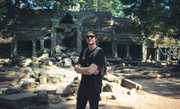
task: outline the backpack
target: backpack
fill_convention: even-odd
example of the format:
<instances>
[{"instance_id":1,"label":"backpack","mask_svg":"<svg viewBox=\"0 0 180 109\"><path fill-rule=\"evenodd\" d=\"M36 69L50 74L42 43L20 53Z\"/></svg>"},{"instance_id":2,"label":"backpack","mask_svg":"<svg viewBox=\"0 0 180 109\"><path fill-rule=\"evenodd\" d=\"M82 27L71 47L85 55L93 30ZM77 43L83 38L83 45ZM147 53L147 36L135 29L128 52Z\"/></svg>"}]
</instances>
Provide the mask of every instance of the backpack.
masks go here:
<instances>
[{"instance_id":1,"label":"backpack","mask_svg":"<svg viewBox=\"0 0 180 109\"><path fill-rule=\"evenodd\" d=\"M107 68L106 67L107 63L106 60L106 56L103 64L103 67L99 70L101 70L101 74L103 77L106 73ZM89 55L93 55L93 59L95 57L100 50L103 50L99 47L95 47L97 48ZM87 58L86 57L86 54L88 50L88 48L87 48L83 51L82 58L83 59Z\"/></svg>"}]
</instances>

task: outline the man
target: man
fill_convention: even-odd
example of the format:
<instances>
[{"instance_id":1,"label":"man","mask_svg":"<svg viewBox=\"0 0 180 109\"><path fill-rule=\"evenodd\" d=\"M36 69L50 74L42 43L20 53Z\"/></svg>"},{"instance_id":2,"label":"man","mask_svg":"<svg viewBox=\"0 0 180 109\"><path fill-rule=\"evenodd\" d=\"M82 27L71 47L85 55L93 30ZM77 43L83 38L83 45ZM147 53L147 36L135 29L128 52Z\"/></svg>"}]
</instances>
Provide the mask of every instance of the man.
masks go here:
<instances>
[{"instance_id":1,"label":"man","mask_svg":"<svg viewBox=\"0 0 180 109\"><path fill-rule=\"evenodd\" d=\"M99 47L98 47L96 43L97 39L96 34L93 32L88 32L86 36L86 40L88 47L81 52L79 59L79 64L74 66L74 68L76 72L81 74L82 76L78 92L77 97L77 104L76 109L85 109L87 102L88 101L89 101L90 107L90 109L98 109L98 105L99 103L101 90L102 84L102 80L105 63L105 58L103 50Z\"/></svg>"}]
</instances>

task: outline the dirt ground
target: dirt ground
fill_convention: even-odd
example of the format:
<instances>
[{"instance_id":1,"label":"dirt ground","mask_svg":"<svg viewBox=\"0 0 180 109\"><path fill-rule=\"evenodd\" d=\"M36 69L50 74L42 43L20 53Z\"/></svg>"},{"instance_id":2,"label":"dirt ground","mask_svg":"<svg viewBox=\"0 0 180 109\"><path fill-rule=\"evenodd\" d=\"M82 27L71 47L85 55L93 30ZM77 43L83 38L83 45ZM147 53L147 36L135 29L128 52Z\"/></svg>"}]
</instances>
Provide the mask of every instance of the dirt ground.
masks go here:
<instances>
[{"instance_id":1,"label":"dirt ground","mask_svg":"<svg viewBox=\"0 0 180 109\"><path fill-rule=\"evenodd\" d=\"M142 91L138 92L132 92L132 94L130 95L125 94L121 94L117 95L120 97L116 100L112 100L100 101L99 109L179 109L180 105L180 99L173 98L169 97L160 96L158 95L152 94ZM76 105L76 100L69 100L71 101L61 102L57 104L52 104L41 106L35 106L29 107L29 106L23 109L75 109ZM86 109L89 109L89 106L88 103Z\"/></svg>"},{"instance_id":2,"label":"dirt ground","mask_svg":"<svg viewBox=\"0 0 180 109\"><path fill-rule=\"evenodd\" d=\"M172 82L176 83L177 86L180 86L180 82L173 78L174 79L165 79L149 81L144 83L145 84L150 86L146 86L145 89L137 91L138 90L131 90L121 87L114 85L114 91L113 95L117 97L116 98L115 100L105 99L102 101L100 101L99 109L179 109L180 107L180 93L176 93L179 92L180 92L179 90L175 91L177 89L172 89L176 87L171 84L167 85L167 83L171 81ZM48 106L51 106L47 109L75 109L75 107L76 99L72 100L58 104L52 104ZM161 84L157 84L160 86L156 86L156 84L154 84L158 81L161 81L157 83L163 83ZM89 109L89 105L87 103L87 108L85 109ZM149 90L150 87L154 89L153 90Z\"/></svg>"},{"instance_id":3,"label":"dirt ground","mask_svg":"<svg viewBox=\"0 0 180 109\"><path fill-rule=\"evenodd\" d=\"M180 109L180 78L162 78L158 79L134 79L133 81L137 82L143 86L143 89L138 91L134 89L132 90L122 87L118 84L114 83L112 83L113 87L113 93L107 93L103 92L102 95L105 94L110 95L115 97L115 100L109 99L110 98L105 98L101 101L100 102L99 109ZM76 100L73 96L71 100L60 102L54 103L50 103L47 105L40 106L36 107L28 107L24 109L75 109L76 105ZM0 87L4 87L9 84L7 82L0 82ZM90 109L89 108L88 104L86 109Z\"/></svg>"},{"instance_id":4,"label":"dirt ground","mask_svg":"<svg viewBox=\"0 0 180 109\"><path fill-rule=\"evenodd\" d=\"M100 104L100 109L180 109L180 78L171 77L167 77L167 78L146 79L131 79L134 81L142 85L143 86L143 90L140 90L138 91L134 89L132 90L127 89L118 85L119 84L113 84L113 96L117 97L116 98L116 100L109 100L109 99L101 101ZM72 107L76 106L71 105L66 109L75 109Z\"/></svg>"},{"instance_id":5,"label":"dirt ground","mask_svg":"<svg viewBox=\"0 0 180 109\"><path fill-rule=\"evenodd\" d=\"M137 92L135 91L130 91L131 94L128 95L128 94L119 93L117 96L118 96L118 99L116 100L111 100L101 101L99 106L100 108L98 109L179 109L180 105L180 99L169 97L161 96L154 94L149 93L142 91ZM48 109L75 109L75 100L72 100L70 101L58 104L51 104ZM88 104L86 109L90 109L89 108Z\"/></svg>"}]
</instances>

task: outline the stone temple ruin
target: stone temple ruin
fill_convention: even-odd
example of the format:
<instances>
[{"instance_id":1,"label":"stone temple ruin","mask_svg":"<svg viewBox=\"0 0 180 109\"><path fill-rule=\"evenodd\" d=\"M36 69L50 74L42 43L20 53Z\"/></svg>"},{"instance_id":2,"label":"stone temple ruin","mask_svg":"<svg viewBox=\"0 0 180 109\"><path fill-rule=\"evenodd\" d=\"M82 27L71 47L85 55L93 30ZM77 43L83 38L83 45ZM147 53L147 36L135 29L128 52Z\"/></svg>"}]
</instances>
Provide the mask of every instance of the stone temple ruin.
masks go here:
<instances>
[{"instance_id":1,"label":"stone temple ruin","mask_svg":"<svg viewBox=\"0 0 180 109\"><path fill-rule=\"evenodd\" d=\"M141 33L136 31L139 27L134 26L134 22L130 19L126 18L115 18L108 12L81 11L77 12L70 11L66 11L59 12L50 10L46 11L38 11L28 12L19 16L12 22L8 24L4 31L0 31L0 58L15 58L20 56L29 57L33 57L32 59L28 58L23 60L19 64L19 60L15 61L15 65L19 65L19 67L13 67L12 69L8 67L3 63L1 71L1 81L15 77L16 77L7 88L1 88L0 92L2 96L0 98L0 106L2 106L19 109L28 106L27 109L33 109L37 106L49 104L53 106L58 103L60 103L61 109L64 109L62 102L75 99L75 92L76 94L79 83L79 75L72 69L67 69L65 68L72 65L68 64L71 62L69 58L62 59L63 56L60 49L65 49L79 52L86 47L85 40L85 33L90 30L97 32L98 41L98 45L103 48L109 61L119 61L124 63L116 67L108 67L107 74L104 78L101 99L107 104L107 100L120 100L123 98L117 94L121 93L129 96L134 93L131 89L135 89L139 90L143 89L143 86L133 81L123 78L130 78L134 77L153 78L170 77L169 73L160 75L160 70L154 70L150 71L144 67L140 67L136 69L126 68L122 69L122 67L126 61L133 62L154 62L161 61L166 63L180 59L180 49L179 42L175 43L170 46L164 45L160 40L160 45L156 46L153 41L142 36ZM2 81L3 87L7 86ZM129 89L123 89L120 85L127 88ZM64 55L75 55L68 53ZM24 93L24 91L28 91L28 93ZM49 58L50 55L54 58ZM14 64L14 61L10 62ZM7 65L10 65L7 61ZM65 59L66 66L64 63ZM166 69L161 72L166 71ZM114 72L115 74L110 74Z\"/></svg>"},{"instance_id":2,"label":"stone temple ruin","mask_svg":"<svg viewBox=\"0 0 180 109\"><path fill-rule=\"evenodd\" d=\"M35 12L29 12L18 17L13 25L8 27L8 31L11 31L12 35L5 39L1 39L0 44L0 57L4 57L6 58L10 57L23 56L28 56L28 57L41 55L42 53L47 52L52 56L57 54L56 48L60 46L64 46L70 49L75 49L78 53L86 46L84 42L84 34L89 30L96 31L98 39L98 44L103 48L105 52L107 57L112 59L114 58L119 59L139 61L146 61L149 59L157 61L165 61L172 60L172 57L177 57L175 60L179 59L180 53L180 49L178 44L169 46L165 46L163 45L156 47L149 46L146 42L145 38L139 33L134 31L133 21L127 18L115 18L108 12L78 11L80 12L66 11L68 12L62 11L63 12L49 11L45 12L41 11L37 11Z\"/></svg>"}]
</instances>

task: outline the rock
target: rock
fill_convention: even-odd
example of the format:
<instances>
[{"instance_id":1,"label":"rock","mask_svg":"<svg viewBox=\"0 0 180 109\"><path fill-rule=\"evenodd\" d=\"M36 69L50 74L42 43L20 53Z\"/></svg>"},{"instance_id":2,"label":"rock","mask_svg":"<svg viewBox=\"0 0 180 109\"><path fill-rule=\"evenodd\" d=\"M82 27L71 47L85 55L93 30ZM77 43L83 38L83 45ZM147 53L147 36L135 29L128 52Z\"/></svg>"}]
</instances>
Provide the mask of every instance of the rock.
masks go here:
<instances>
[{"instance_id":1,"label":"rock","mask_svg":"<svg viewBox=\"0 0 180 109\"><path fill-rule=\"evenodd\" d=\"M24 82L21 86L21 88L25 89L27 91L33 91L31 92L35 91L35 89L37 85L37 83L33 82Z\"/></svg>"},{"instance_id":2,"label":"rock","mask_svg":"<svg viewBox=\"0 0 180 109\"><path fill-rule=\"evenodd\" d=\"M41 75L39 78L40 84L47 84L47 76L45 75Z\"/></svg>"},{"instance_id":3,"label":"rock","mask_svg":"<svg viewBox=\"0 0 180 109\"><path fill-rule=\"evenodd\" d=\"M76 91L77 89L71 85L68 85L63 91L62 96L65 97L71 96L75 94L75 92L78 92Z\"/></svg>"},{"instance_id":4,"label":"rock","mask_svg":"<svg viewBox=\"0 0 180 109\"><path fill-rule=\"evenodd\" d=\"M112 95L111 98L112 100L116 100L117 99L115 95Z\"/></svg>"},{"instance_id":5,"label":"rock","mask_svg":"<svg viewBox=\"0 0 180 109\"><path fill-rule=\"evenodd\" d=\"M67 86L68 84L65 82L61 82L61 83L57 85L56 95L62 95L64 91L64 90Z\"/></svg>"},{"instance_id":6,"label":"rock","mask_svg":"<svg viewBox=\"0 0 180 109\"><path fill-rule=\"evenodd\" d=\"M49 60L48 63L48 65L52 66L53 64L53 62Z\"/></svg>"},{"instance_id":7,"label":"rock","mask_svg":"<svg viewBox=\"0 0 180 109\"><path fill-rule=\"evenodd\" d=\"M116 76L111 74L108 74L104 76L104 80L111 82L113 82L120 83L121 82L121 78L120 78Z\"/></svg>"},{"instance_id":8,"label":"rock","mask_svg":"<svg viewBox=\"0 0 180 109\"><path fill-rule=\"evenodd\" d=\"M23 60L21 65L24 67L26 67L32 63L32 60L29 58Z\"/></svg>"},{"instance_id":9,"label":"rock","mask_svg":"<svg viewBox=\"0 0 180 109\"><path fill-rule=\"evenodd\" d=\"M64 61L64 65L62 66L66 67L70 67L72 64L71 63L71 59L69 58L65 58L63 59Z\"/></svg>"},{"instance_id":10,"label":"rock","mask_svg":"<svg viewBox=\"0 0 180 109\"><path fill-rule=\"evenodd\" d=\"M137 90L136 89L132 89L126 92L128 93L126 94L131 95L135 95Z\"/></svg>"},{"instance_id":11,"label":"rock","mask_svg":"<svg viewBox=\"0 0 180 109\"><path fill-rule=\"evenodd\" d=\"M37 91L46 90L48 92L52 93L56 93L57 87L57 85L53 84L41 84L37 86L36 89Z\"/></svg>"},{"instance_id":12,"label":"rock","mask_svg":"<svg viewBox=\"0 0 180 109\"><path fill-rule=\"evenodd\" d=\"M109 73L113 73L113 68L110 66L105 67L108 69L106 71Z\"/></svg>"},{"instance_id":13,"label":"rock","mask_svg":"<svg viewBox=\"0 0 180 109\"><path fill-rule=\"evenodd\" d=\"M100 97L101 101L106 101L107 102L109 100L113 100L117 98L112 94L114 93L108 92L104 92L102 93L101 93Z\"/></svg>"},{"instance_id":14,"label":"rock","mask_svg":"<svg viewBox=\"0 0 180 109\"><path fill-rule=\"evenodd\" d=\"M64 77L61 75L55 75L53 76L49 76L48 79L48 83L54 83L54 84L62 82Z\"/></svg>"},{"instance_id":15,"label":"rock","mask_svg":"<svg viewBox=\"0 0 180 109\"><path fill-rule=\"evenodd\" d=\"M103 92L112 92L112 87L114 87L109 84L105 84L107 85L103 86Z\"/></svg>"},{"instance_id":16,"label":"rock","mask_svg":"<svg viewBox=\"0 0 180 109\"><path fill-rule=\"evenodd\" d=\"M0 88L0 95L4 95L6 91L8 88Z\"/></svg>"},{"instance_id":17,"label":"rock","mask_svg":"<svg viewBox=\"0 0 180 109\"><path fill-rule=\"evenodd\" d=\"M79 56L71 56L72 61L71 59L72 66L73 65L77 64L79 60Z\"/></svg>"},{"instance_id":18,"label":"rock","mask_svg":"<svg viewBox=\"0 0 180 109\"><path fill-rule=\"evenodd\" d=\"M42 54L39 58L37 58L38 61L48 59L49 58L49 54L47 53Z\"/></svg>"},{"instance_id":19,"label":"rock","mask_svg":"<svg viewBox=\"0 0 180 109\"><path fill-rule=\"evenodd\" d=\"M26 92L28 93L22 93L7 95L0 96L0 107L6 107L8 109L21 109L27 106L34 104L36 99L37 99L37 94Z\"/></svg>"},{"instance_id":20,"label":"rock","mask_svg":"<svg viewBox=\"0 0 180 109\"><path fill-rule=\"evenodd\" d=\"M7 88L9 89L5 90L4 94L6 95L15 94L22 93L24 91L22 89L18 88Z\"/></svg>"},{"instance_id":21,"label":"rock","mask_svg":"<svg viewBox=\"0 0 180 109\"><path fill-rule=\"evenodd\" d=\"M12 85L16 85L16 84L20 86L24 83L26 83L27 81L27 83L31 82L35 82L35 79L37 78L30 78L35 75L34 74L31 68L29 67L25 68L22 68L19 73L16 79L16 81L15 79L13 83L15 83Z\"/></svg>"},{"instance_id":22,"label":"rock","mask_svg":"<svg viewBox=\"0 0 180 109\"><path fill-rule=\"evenodd\" d=\"M62 54L62 50L61 52L62 49L61 46L57 45L55 48L56 55L61 55Z\"/></svg>"},{"instance_id":23,"label":"rock","mask_svg":"<svg viewBox=\"0 0 180 109\"><path fill-rule=\"evenodd\" d=\"M23 61L25 58L22 56L18 57L16 57L11 60L11 64L14 65L21 66Z\"/></svg>"},{"instance_id":24,"label":"rock","mask_svg":"<svg viewBox=\"0 0 180 109\"><path fill-rule=\"evenodd\" d=\"M51 104L57 104L61 102L64 102L65 100L63 97L56 95L49 94L48 97L48 103Z\"/></svg>"},{"instance_id":25,"label":"rock","mask_svg":"<svg viewBox=\"0 0 180 109\"><path fill-rule=\"evenodd\" d=\"M37 100L36 98L37 104L48 104L48 95L47 91L38 91L37 94Z\"/></svg>"},{"instance_id":26,"label":"rock","mask_svg":"<svg viewBox=\"0 0 180 109\"><path fill-rule=\"evenodd\" d=\"M75 96L70 96L66 97L66 99L67 101L71 100L75 100L76 99Z\"/></svg>"},{"instance_id":27,"label":"rock","mask_svg":"<svg viewBox=\"0 0 180 109\"><path fill-rule=\"evenodd\" d=\"M133 89L134 88L138 90L142 89L142 85L139 84L128 79L122 79L121 86L125 87L129 89Z\"/></svg>"}]
</instances>

